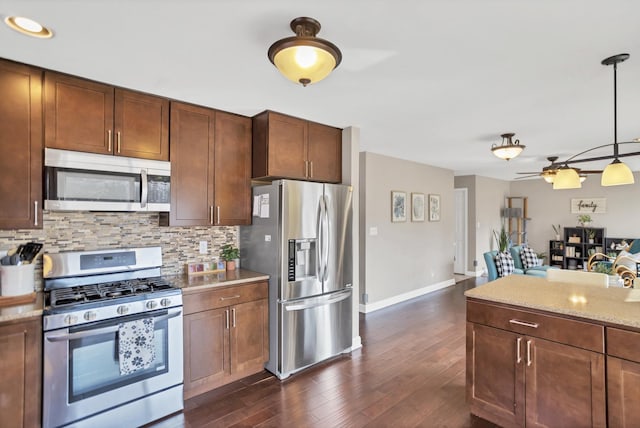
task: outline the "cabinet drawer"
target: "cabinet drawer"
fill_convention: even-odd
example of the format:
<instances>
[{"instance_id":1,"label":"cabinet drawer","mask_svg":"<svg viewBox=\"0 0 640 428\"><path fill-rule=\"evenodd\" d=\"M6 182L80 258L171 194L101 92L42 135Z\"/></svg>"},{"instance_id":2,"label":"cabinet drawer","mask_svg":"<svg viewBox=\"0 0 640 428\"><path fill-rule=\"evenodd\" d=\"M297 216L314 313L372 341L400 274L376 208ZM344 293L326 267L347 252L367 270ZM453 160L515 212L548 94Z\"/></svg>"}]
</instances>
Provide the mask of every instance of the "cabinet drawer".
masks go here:
<instances>
[{"instance_id":1,"label":"cabinet drawer","mask_svg":"<svg viewBox=\"0 0 640 428\"><path fill-rule=\"evenodd\" d=\"M184 314L188 314L213 309L225 307L237 304L267 298L268 296L268 289L267 282L257 282L255 283L245 284L212 289L206 289L201 292L195 292L183 295Z\"/></svg>"},{"instance_id":2,"label":"cabinet drawer","mask_svg":"<svg viewBox=\"0 0 640 428\"><path fill-rule=\"evenodd\" d=\"M604 327L591 323L531 312L524 310L498 306L467 300L467 321L482 324L525 335L546 339L601 353L604 353Z\"/></svg>"},{"instance_id":3,"label":"cabinet drawer","mask_svg":"<svg viewBox=\"0 0 640 428\"><path fill-rule=\"evenodd\" d=\"M613 356L636 362L640 362L640 333L614 328L606 328L607 350L607 355Z\"/></svg>"}]
</instances>

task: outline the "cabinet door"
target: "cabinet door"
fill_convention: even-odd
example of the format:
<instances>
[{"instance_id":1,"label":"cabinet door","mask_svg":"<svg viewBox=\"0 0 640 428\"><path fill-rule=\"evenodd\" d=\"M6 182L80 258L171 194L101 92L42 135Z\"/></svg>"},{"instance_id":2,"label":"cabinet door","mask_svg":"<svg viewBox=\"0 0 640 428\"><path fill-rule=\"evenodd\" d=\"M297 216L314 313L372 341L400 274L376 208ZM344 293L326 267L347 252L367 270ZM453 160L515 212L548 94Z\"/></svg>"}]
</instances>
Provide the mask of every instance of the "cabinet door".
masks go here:
<instances>
[{"instance_id":1,"label":"cabinet door","mask_svg":"<svg viewBox=\"0 0 640 428\"><path fill-rule=\"evenodd\" d=\"M121 89L115 89L115 120L114 124L115 136L115 148L114 153L118 155L156 160L169 160L169 142L168 137L169 115L169 101L162 98Z\"/></svg>"},{"instance_id":2,"label":"cabinet door","mask_svg":"<svg viewBox=\"0 0 640 428\"><path fill-rule=\"evenodd\" d=\"M265 363L268 359L268 303L267 298L237 305L231 308L231 327L230 331L231 355L231 370L233 374L254 373L263 369Z\"/></svg>"},{"instance_id":3,"label":"cabinet door","mask_svg":"<svg viewBox=\"0 0 640 428\"><path fill-rule=\"evenodd\" d=\"M8 427L33 427L40 426L41 418L41 373L42 359L41 342L42 338L40 317L27 321L23 321L0 326L0 421L0 425Z\"/></svg>"},{"instance_id":4,"label":"cabinet door","mask_svg":"<svg viewBox=\"0 0 640 428\"><path fill-rule=\"evenodd\" d=\"M216 387L225 382L224 378L230 374L229 355L229 336L228 332L229 314L228 308L205 311L184 316L184 393L185 399Z\"/></svg>"},{"instance_id":5,"label":"cabinet door","mask_svg":"<svg viewBox=\"0 0 640 428\"><path fill-rule=\"evenodd\" d=\"M42 228L42 213L41 209L42 193L42 177L43 157L41 92L42 80L41 70L27 66L0 60L0 143L0 169L2 176L0 183L0 229Z\"/></svg>"},{"instance_id":6,"label":"cabinet door","mask_svg":"<svg viewBox=\"0 0 640 428\"><path fill-rule=\"evenodd\" d=\"M526 337L529 352L525 351L527 361L526 378L526 427L550 427L555 426L576 427L606 427L605 365L603 355L593 352L541 339Z\"/></svg>"},{"instance_id":7,"label":"cabinet door","mask_svg":"<svg viewBox=\"0 0 640 428\"><path fill-rule=\"evenodd\" d=\"M609 426L613 428L624 427L640 427L640 406L638 406L637 400L640 395L640 363L633 362L613 357L607 357L607 379L608 401L608 418Z\"/></svg>"},{"instance_id":8,"label":"cabinet door","mask_svg":"<svg viewBox=\"0 0 640 428\"><path fill-rule=\"evenodd\" d=\"M114 92L113 87L52 72L45 72L45 101L44 105L45 115L45 147L106 154L112 153L113 147L113 122Z\"/></svg>"},{"instance_id":9,"label":"cabinet door","mask_svg":"<svg viewBox=\"0 0 640 428\"><path fill-rule=\"evenodd\" d=\"M308 179L315 181L338 183L341 182L342 156L342 130L335 128L310 122L308 126Z\"/></svg>"},{"instance_id":10,"label":"cabinet door","mask_svg":"<svg viewBox=\"0 0 640 428\"><path fill-rule=\"evenodd\" d=\"M175 226L213 225L214 145L215 111L209 109L176 102L171 102L171 124L170 128L171 150L171 206L169 224Z\"/></svg>"},{"instance_id":11,"label":"cabinet door","mask_svg":"<svg viewBox=\"0 0 640 428\"><path fill-rule=\"evenodd\" d=\"M522 342L522 337L513 333L473 323L467 323L466 348L467 374L467 401L470 406L471 413L505 427L524 425L524 366Z\"/></svg>"},{"instance_id":12,"label":"cabinet door","mask_svg":"<svg viewBox=\"0 0 640 428\"><path fill-rule=\"evenodd\" d=\"M215 225L247 225L251 223L251 119L244 117L217 111L216 115L215 134L215 221Z\"/></svg>"},{"instance_id":13,"label":"cabinet door","mask_svg":"<svg viewBox=\"0 0 640 428\"><path fill-rule=\"evenodd\" d=\"M275 177L281 177L295 179L307 179L307 166L306 162L307 156L306 147L307 149L307 122L303 120L277 114L269 113L268 122L268 142L267 146L268 160L268 176Z\"/></svg>"}]
</instances>

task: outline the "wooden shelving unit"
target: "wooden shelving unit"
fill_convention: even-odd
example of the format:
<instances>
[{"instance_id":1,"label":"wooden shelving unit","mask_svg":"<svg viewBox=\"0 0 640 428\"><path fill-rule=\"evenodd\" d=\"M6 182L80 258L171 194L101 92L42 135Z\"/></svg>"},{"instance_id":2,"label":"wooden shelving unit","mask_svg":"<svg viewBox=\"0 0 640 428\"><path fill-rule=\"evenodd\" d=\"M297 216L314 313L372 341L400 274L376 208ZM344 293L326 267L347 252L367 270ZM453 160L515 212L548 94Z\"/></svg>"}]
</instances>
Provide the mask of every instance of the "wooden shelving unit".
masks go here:
<instances>
[{"instance_id":1,"label":"wooden shelving unit","mask_svg":"<svg viewBox=\"0 0 640 428\"><path fill-rule=\"evenodd\" d=\"M528 220L532 220L528 216L528 206L527 197L506 197L506 207L503 211L502 217L506 220L507 226L507 232L513 245L521 245L527 242L527 232L526 228Z\"/></svg>"}]
</instances>

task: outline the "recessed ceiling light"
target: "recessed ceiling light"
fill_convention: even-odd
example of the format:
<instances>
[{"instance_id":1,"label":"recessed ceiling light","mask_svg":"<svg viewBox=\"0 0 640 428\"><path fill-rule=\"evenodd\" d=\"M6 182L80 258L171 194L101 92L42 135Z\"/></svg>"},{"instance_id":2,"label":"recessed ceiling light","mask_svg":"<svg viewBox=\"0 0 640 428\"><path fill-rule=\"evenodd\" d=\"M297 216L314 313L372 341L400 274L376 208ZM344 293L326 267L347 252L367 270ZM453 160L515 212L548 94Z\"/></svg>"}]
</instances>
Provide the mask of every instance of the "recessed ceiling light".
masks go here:
<instances>
[{"instance_id":1,"label":"recessed ceiling light","mask_svg":"<svg viewBox=\"0 0 640 428\"><path fill-rule=\"evenodd\" d=\"M53 36L53 32L49 29L43 26L37 22L28 18L15 16L9 16L5 18L5 23L11 28L23 34L29 35L34 37L45 38L49 38Z\"/></svg>"}]
</instances>

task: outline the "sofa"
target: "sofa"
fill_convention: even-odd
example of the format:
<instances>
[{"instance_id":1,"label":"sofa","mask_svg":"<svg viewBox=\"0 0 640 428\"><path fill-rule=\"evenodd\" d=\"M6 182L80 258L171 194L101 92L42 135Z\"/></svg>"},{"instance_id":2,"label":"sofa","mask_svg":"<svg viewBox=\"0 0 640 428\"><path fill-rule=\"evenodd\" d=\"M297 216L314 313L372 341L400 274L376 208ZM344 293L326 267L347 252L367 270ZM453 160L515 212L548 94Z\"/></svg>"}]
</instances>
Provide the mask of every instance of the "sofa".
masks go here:
<instances>
[{"instance_id":1,"label":"sofa","mask_svg":"<svg viewBox=\"0 0 640 428\"><path fill-rule=\"evenodd\" d=\"M514 261L514 270L513 274L537 276L538 277L546 277L546 271L549 269L555 269L556 267L546 265L540 266L536 266L531 268L525 269L521 260L520 253L522 246L518 245L510 248L511 255ZM483 254L487 266L488 280L491 281L498 278L498 274L495 262L495 257L499 251L490 251Z\"/></svg>"}]
</instances>

